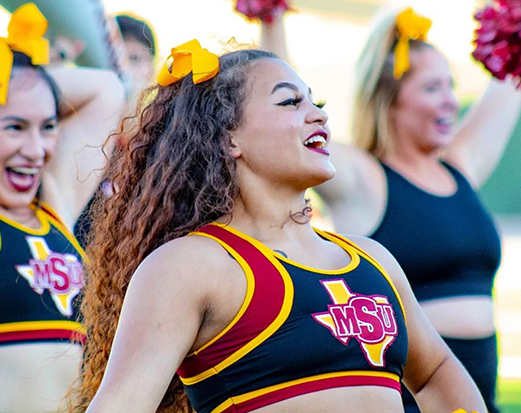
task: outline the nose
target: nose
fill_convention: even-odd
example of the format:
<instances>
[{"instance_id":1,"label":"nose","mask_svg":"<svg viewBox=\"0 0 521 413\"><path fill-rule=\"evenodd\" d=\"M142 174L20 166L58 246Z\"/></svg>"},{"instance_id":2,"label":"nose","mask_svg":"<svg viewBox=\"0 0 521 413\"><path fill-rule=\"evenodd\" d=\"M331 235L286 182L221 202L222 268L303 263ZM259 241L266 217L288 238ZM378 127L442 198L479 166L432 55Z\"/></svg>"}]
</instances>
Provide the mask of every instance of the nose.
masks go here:
<instances>
[{"instance_id":1,"label":"nose","mask_svg":"<svg viewBox=\"0 0 521 413\"><path fill-rule=\"evenodd\" d=\"M45 140L38 128L32 128L28 130L26 135L22 142L22 146L20 152L24 157L31 161L39 161L45 159L46 153L46 149Z\"/></svg>"},{"instance_id":2,"label":"nose","mask_svg":"<svg viewBox=\"0 0 521 413\"><path fill-rule=\"evenodd\" d=\"M456 111L459 109L459 101L458 101L454 92L452 88L451 88L445 93L444 100L444 106L453 110Z\"/></svg>"},{"instance_id":3,"label":"nose","mask_svg":"<svg viewBox=\"0 0 521 413\"><path fill-rule=\"evenodd\" d=\"M322 125L326 124L329 118L328 114L327 113L323 108L319 108L319 107L312 103L311 102L312 108L308 116L308 122L313 123L318 123Z\"/></svg>"}]
</instances>

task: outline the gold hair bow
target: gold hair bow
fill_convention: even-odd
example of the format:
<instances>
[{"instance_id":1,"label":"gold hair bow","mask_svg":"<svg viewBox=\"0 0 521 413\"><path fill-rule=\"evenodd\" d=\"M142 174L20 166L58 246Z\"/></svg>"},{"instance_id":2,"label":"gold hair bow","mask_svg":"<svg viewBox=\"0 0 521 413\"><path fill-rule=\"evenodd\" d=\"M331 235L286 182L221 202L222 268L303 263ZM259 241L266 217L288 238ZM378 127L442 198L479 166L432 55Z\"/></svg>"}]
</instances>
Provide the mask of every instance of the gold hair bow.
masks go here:
<instances>
[{"instance_id":1,"label":"gold hair bow","mask_svg":"<svg viewBox=\"0 0 521 413\"><path fill-rule=\"evenodd\" d=\"M36 65L49 63L49 41L43 37L48 25L47 21L34 3L27 3L16 9L12 14L8 27L8 34L6 38L0 37L0 104L4 105L6 102L13 61L13 55L12 50L20 51L31 57L32 63Z\"/></svg>"},{"instance_id":2,"label":"gold hair bow","mask_svg":"<svg viewBox=\"0 0 521 413\"><path fill-rule=\"evenodd\" d=\"M174 83L192 72L194 85L203 82L215 76L219 70L219 60L218 56L201 47L198 41L195 39L171 49L171 53L158 76L158 83L162 86L166 86ZM172 63L170 71L167 65L170 58L172 58Z\"/></svg>"},{"instance_id":3,"label":"gold hair bow","mask_svg":"<svg viewBox=\"0 0 521 413\"><path fill-rule=\"evenodd\" d=\"M396 19L396 24L399 34L399 39L394 51L394 76L396 79L400 79L404 73L408 71L410 67L409 54L409 40L416 40L425 41L432 24L430 19L417 15L412 8L408 8L399 14Z\"/></svg>"}]
</instances>

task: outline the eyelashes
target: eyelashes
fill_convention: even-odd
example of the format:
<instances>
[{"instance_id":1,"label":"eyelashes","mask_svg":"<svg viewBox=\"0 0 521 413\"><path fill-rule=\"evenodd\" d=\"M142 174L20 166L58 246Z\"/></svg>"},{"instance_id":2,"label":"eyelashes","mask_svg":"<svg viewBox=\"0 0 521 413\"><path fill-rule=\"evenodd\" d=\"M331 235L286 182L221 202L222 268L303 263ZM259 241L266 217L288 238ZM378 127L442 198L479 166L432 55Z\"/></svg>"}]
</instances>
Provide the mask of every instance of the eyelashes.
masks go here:
<instances>
[{"instance_id":1,"label":"eyelashes","mask_svg":"<svg viewBox=\"0 0 521 413\"><path fill-rule=\"evenodd\" d=\"M301 97L296 97L298 98L293 98L287 99L277 104L279 106L296 106L303 101L303 98Z\"/></svg>"},{"instance_id":2,"label":"eyelashes","mask_svg":"<svg viewBox=\"0 0 521 413\"><path fill-rule=\"evenodd\" d=\"M298 97L296 98L291 98L283 101L279 103L276 104L279 106L297 106L305 99L302 97ZM326 105L326 101L322 99L315 102L313 102L313 105L320 109L321 109Z\"/></svg>"}]
</instances>

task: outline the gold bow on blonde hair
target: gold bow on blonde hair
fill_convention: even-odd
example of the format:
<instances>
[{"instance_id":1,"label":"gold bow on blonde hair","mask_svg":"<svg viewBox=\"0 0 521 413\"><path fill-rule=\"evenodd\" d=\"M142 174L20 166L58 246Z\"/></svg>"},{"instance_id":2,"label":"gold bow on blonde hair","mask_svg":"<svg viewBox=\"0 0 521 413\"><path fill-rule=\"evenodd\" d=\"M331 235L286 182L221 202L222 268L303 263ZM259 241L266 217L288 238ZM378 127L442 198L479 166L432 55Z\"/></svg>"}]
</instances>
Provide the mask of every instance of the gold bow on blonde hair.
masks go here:
<instances>
[{"instance_id":1,"label":"gold bow on blonde hair","mask_svg":"<svg viewBox=\"0 0 521 413\"><path fill-rule=\"evenodd\" d=\"M409 48L409 41L414 40L425 41L432 24L430 19L417 15L412 8L408 8L400 13L396 19L396 26L399 34L399 38L394 50L394 76L396 79L400 79L404 73L408 71L410 67Z\"/></svg>"},{"instance_id":2,"label":"gold bow on blonde hair","mask_svg":"<svg viewBox=\"0 0 521 413\"><path fill-rule=\"evenodd\" d=\"M27 3L19 7L13 12L7 29L8 33L7 38L0 37L0 104L4 105L6 102L13 61L13 50L22 52L30 57L33 64L37 65L49 63L49 44L48 40L43 38L48 26L47 21L35 4L31 3Z\"/></svg>"},{"instance_id":3,"label":"gold bow on blonde hair","mask_svg":"<svg viewBox=\"0 0 521 413\"><path fill-rule=\"evenodd\" d=\"M192 72L193 82L196 84L203 82L215 76L219 70L219 60L218 56L201 47L200 43L195 39L171 49L171 53L158 76L158 83L162 86L167 86L179 80ZM168 68L168 60L172 58L171 69Z\"/></svg>"}]
</instances>

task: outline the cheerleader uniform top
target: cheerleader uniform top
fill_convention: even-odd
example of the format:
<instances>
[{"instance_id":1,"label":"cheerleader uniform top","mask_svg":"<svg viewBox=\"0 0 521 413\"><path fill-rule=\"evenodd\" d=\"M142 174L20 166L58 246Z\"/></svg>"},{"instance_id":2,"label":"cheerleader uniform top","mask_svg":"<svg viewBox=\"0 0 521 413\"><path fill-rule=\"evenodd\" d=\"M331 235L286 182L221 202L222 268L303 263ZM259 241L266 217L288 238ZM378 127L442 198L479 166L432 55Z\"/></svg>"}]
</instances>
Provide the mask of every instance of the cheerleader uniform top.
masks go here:
<instances>
[{"instance_id":1,"label":"cheerleader uniform top","mask_svg":"<svg viewBox=\"0 0 521 413\"><path fill-rule=\"evenodd\" d=\"M212 340L185 358L177 372L183 382L190 401L198 413L247 412L293 397L326 389L350 386L381 386L399 390L408 348L404 310L396 289L382 267L370 256L350 241L336 234L315 230L323 238L340 246L351 258L351 264L339 270L318 270L300 265L274 252L258 241L228 226L209 224L190 235L209 237L225 248L244 270L247 281L246 297L238 313L229 325Z\"/></svg>"},{"instance_id":2,"label":"cheerleader uniform top","mask_svg":"<svg viewBox=\"0 0 521 413\"><path fill-rule=\"evenodd\" d=\"M28 228L0 214L0 345L9 345L32 342L52 342L83 341L85 334L83 327L76 321L77 311L76 299L84 284L82 265L84 254L74 238L57 216L46 204L31 205L40 223L40 229Z\"/></svg>"},{"instance_id":3,"label":"cheerleader uniform top","mask_svg":"<svg viewBox=\"0 0 521 413\"><path fill-rule=\"evenodd\" d=\"M436 196L420 189L394 170L382 163L387 178L388 192L388 204L382 221L371 237L386 247L397 260L403 269L418 300L421 301L446 297L469 295L482 295L491 296L494 278L500 263L501 253L500 238L491 217L482 204L477 194L461 173L449 164L442 162L457 184L457 191L452 196Z\"/></svg>"}]
</instances>

